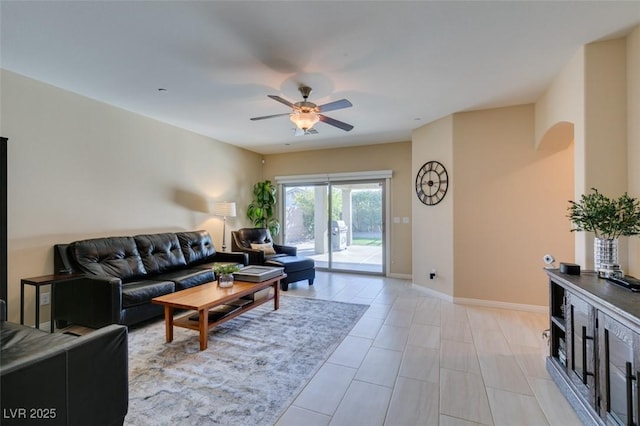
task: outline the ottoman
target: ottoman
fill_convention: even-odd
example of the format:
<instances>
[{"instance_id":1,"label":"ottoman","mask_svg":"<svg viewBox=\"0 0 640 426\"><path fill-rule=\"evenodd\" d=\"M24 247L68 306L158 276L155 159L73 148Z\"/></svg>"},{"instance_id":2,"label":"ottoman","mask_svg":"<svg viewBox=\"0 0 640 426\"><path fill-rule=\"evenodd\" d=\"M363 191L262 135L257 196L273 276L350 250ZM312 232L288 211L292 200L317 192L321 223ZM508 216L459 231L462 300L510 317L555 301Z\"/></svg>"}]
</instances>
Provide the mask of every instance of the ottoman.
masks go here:
<instances>
[{"instance_id":1,"label":"ottoman","mask_svg":"<svg viewBox=\"0 0 640 426\"><path fill-rule=\"evenodd\" d=\"M292 283L303 280L308 280L309 285L313 285L315 277L315 264L313 259L305 257L291 256L280 256L268 260L263 264L270 266L284 267L284 272L288 276L280 282L281 291L287 291L288 289L289 283Z\"/></svg>"}]
</instances>

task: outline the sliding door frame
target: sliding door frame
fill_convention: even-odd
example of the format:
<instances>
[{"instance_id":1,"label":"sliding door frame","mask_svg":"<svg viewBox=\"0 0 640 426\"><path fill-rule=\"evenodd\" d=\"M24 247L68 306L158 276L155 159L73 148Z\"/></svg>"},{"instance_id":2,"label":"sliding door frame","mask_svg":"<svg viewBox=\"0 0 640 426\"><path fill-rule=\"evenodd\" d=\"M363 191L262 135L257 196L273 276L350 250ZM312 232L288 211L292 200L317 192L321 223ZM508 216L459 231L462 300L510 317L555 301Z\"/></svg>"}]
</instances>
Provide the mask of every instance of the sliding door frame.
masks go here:
<instances>
[{"instance_id":1,"label":"sliding door frame","mask_svg":"<svg viewBox=\"0 0 640 426\"><path fill-rule=\"evenodd\" d=\"M335 173L303 175L279 176L275 177L278 193L283 195L285 186L296 185L302 186L306 185L310 186L322 184L327 184L330 190L332 184L343 184L347 183L382 181L384 199L383 197L382 222L383 226L382 269L382 273L375 273L375 275L387 276L390 266L390 226L389 222L390 218L390 181L392 177L392 170L379 170L374 171ZM283 196L280 196L277 206L277 210L280 221L284 224L284 205ZM282 233L275 239L280 243L284 242L282 241ZM366 272L354 271L354 272L366 274ZM329 252L330 260L332 254Z\"/></svg>"}]
</instances>

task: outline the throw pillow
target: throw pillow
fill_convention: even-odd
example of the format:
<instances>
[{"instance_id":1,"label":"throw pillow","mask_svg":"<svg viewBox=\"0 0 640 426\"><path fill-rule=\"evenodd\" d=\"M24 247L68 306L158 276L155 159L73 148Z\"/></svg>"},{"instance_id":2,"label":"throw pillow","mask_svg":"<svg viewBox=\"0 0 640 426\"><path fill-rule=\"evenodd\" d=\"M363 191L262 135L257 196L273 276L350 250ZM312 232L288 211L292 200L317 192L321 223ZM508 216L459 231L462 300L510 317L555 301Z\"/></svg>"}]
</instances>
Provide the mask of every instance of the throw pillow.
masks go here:
<instances>
[{"instance_id":1,"label":"throw pillow","mask_svg":"<svg viewBox=\"0 0 640 426\"><path fill-rule=\"evenodd\" d=\"M251 243L251 248L256 250L260 250L264 252L265 255L271 255L276 254L276 253L273 247L272 243L256 244L258 243Z\"/></svg>"}]
</instances>

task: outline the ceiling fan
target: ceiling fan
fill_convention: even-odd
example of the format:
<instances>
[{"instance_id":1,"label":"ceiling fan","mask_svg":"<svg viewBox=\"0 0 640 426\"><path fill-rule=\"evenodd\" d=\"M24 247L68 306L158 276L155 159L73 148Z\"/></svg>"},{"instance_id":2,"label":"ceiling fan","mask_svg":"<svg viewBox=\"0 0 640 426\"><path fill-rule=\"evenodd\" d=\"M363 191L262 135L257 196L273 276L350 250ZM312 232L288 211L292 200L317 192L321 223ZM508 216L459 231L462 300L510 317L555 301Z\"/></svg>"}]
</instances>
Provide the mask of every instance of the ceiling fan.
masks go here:
<instances>
[{"instance_id":1,"label":"ceiling fan","mask_svg":"<svg viewBox=\"0 0 640 426\"><path fill-rule=\"evenodd\" d=\"M291 112L251 118L252 121L260 120L289 115L290 119L296 126L296 130L295 135L311 134L318 133L313 127L318 121L320 121L346 131L352 130L353 126L347 123L326 116L321 113L351 107L351 102L346 99L331 102L321 105L306 101L312 90L310 87L302 85L299 90L303 97L303 101L292 103L281 97L276 95L268 95L268 97L288 106L293 110Z\"/></svg>"}]
</instances>

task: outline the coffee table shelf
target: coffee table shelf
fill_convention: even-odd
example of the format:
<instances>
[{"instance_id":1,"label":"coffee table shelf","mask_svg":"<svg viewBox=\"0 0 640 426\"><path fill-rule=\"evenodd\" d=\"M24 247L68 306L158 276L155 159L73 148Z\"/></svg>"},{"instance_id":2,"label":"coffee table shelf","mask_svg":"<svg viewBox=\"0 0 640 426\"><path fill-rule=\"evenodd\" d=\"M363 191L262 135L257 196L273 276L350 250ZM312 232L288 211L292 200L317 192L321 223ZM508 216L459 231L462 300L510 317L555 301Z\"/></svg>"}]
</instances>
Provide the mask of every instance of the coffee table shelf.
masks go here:
<instances>
[{"instance_id":1,"label":"coffee table shelf","mask_svg":"<svg viewBox=\"0 0 640 426\"><path fill-rule=\"evenodd\" d=\"M206 349L208 345L208 330L213 328L269 301L274 300L274 310L279 309L279 282L287 276L283 274L258 283L240 281L236 280L233 286L228 288L219 288L217 282L209 283L155 298L151 302L164 306L165 314L166 342L170 343L173 339L173 326L200 331L200 350ZM273 288L273 294L247 304L215 320L209 320L208 311L213 308L230 303L240 298L254 294L269 287ZM178 318L174 319L174 309L185 309L198 312L198 321L191 320L192 312Z\"/></svg>"},{"instance_id":2,"label":"coffee table shelf","mask_svg":"<svg viewBox=\"0 0 640 426\"><path fill-rule=\"evenodd\" d=\"M221 324L265 303L275 299L275 295L271 295L257 301L254 301L231 312L215 320L211 320L207 319L208 324L207 327L209 330ZM187 314L178 318L174 319L174 326L196 330L199 330L199 320L191 320L190 318L193 314L193 310Z\"/></svg>"}]
</instances>

